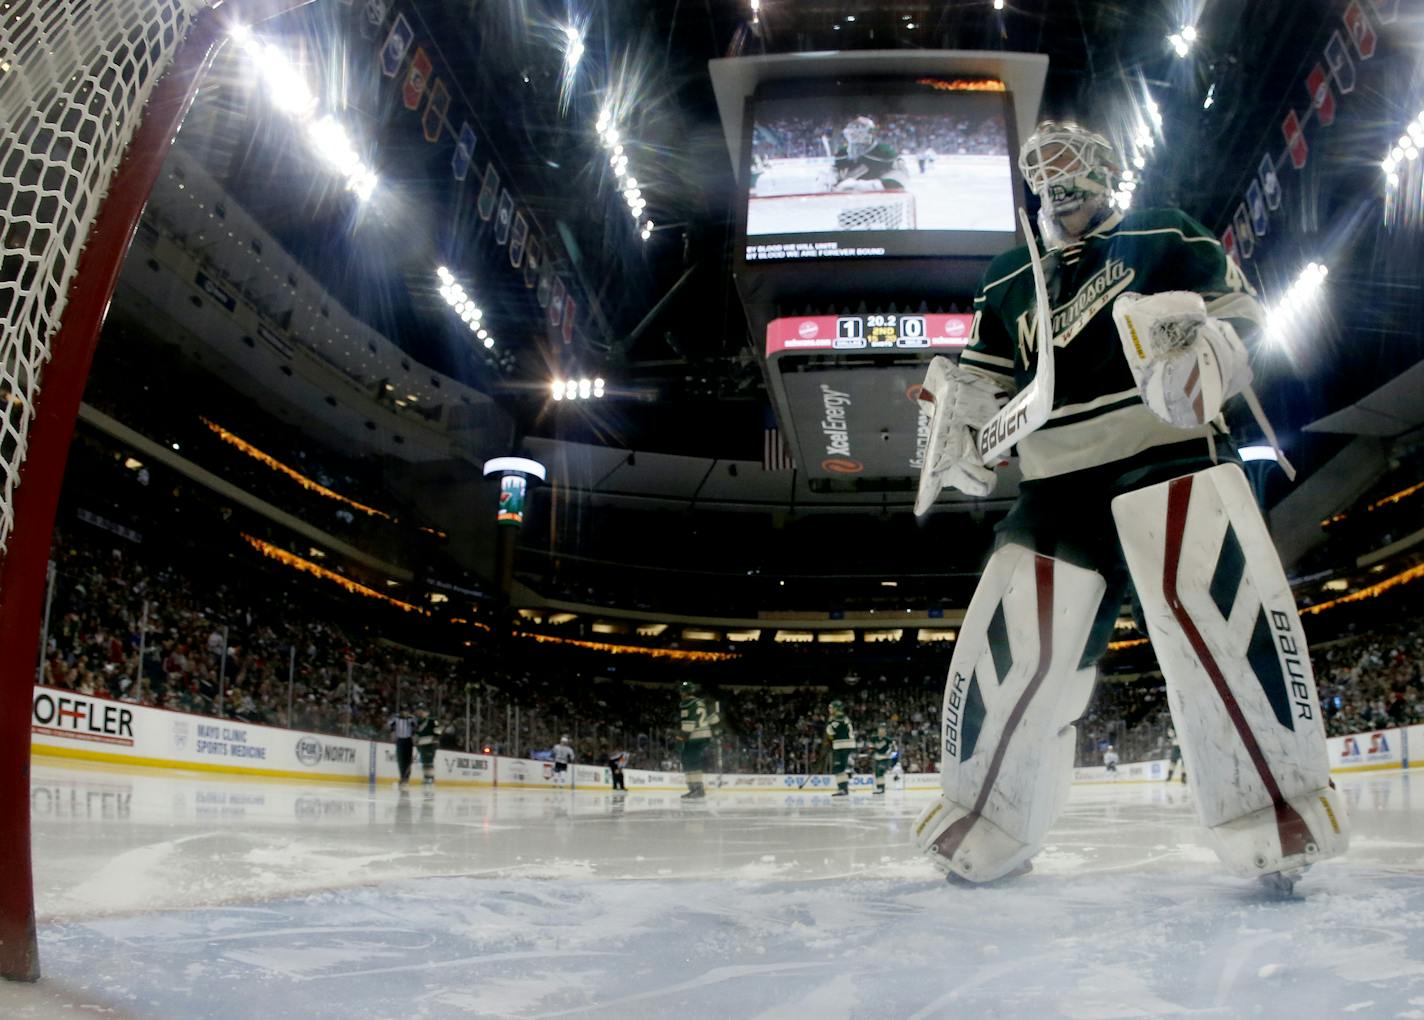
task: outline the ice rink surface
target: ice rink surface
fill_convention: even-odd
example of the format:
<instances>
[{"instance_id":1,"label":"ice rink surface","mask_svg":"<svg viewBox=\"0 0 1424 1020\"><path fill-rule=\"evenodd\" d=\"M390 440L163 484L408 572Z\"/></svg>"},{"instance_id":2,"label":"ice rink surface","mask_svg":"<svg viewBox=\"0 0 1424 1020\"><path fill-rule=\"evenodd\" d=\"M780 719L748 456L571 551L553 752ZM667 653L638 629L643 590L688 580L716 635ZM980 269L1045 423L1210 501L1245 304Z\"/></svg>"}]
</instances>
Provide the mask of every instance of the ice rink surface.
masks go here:
<instances>
[{"instance_id":1,"label":"ice rink surface","mask_svg":"<svg viewBox=\"0 0 1424 1020\"><path fill-rule=\"evenodd\" d=\"M1424 778L1396 772L1339 777L1356 827L1351 854L1311 870L1290 900L1277 900L1223 873L1196 826L1187 788L1167 784L1077 787L1033 874L998 888L952 888L912 849L909 830L923 795L832 802L826 795L721 794L689 807L672 794L632 795L623 803L601 793L415 791L229 780L171 773L35 766L32 799L44 980L37 986L0 985L0 1016L153 1018L638 1017L869 1017L1321 1017L1424 1017Z\"/></svg>"}]
</instances>

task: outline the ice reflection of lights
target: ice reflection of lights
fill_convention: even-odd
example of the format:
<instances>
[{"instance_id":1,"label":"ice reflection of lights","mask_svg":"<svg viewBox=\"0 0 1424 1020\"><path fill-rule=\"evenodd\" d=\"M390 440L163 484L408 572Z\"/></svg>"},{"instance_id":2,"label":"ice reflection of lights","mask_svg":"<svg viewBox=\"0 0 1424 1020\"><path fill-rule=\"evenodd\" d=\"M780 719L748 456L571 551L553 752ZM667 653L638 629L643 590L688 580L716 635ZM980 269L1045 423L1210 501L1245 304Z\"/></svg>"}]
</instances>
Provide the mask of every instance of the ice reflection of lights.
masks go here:
<instances>
[{"instance_id":1,"label":"ice reflection of lights","mask_svg":"<svg viewBox=\"0 0 1424 1020\"><path fill-rule=\"evenodd\" d=\"M309 140L320 158L345 180L347 188L364 202L374 192L378 179L373 169L362 160L344 128L331 114L317 115L319 101L300 71L276 46L259 40L246 25L237 24L229 31L230 37L252 63L275 108L305 126Z\"/></svg>"},{"instance_id":2,"label":"ice reflection of lights","mask_svg":"<svg viewBox=\"0 0 1424 1020\"><path fill-rule=\"evenodd\" d=\"M1284 345L1307 328L1310 320L1319 310L1324 285L1329 270L1323 263L1309 262L1284 295L1269 312L1263 338L1274 345Z\"/></svg>"}]
</instances>

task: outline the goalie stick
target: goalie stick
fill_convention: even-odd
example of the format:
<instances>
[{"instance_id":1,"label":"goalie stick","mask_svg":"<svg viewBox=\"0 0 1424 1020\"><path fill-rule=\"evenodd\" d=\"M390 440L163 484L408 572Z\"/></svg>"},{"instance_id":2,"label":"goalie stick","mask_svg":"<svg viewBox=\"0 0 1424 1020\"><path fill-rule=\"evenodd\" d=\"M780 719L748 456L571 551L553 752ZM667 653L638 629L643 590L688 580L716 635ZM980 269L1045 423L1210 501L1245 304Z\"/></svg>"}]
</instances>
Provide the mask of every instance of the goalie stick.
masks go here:
<instances>
[{"instance_id":1,"label":"goalie stick","mask_svg":"<svg viewBox=\"0 0 1424 1020\"><path fill-rule=\"evenodd\" d=\"M977 443L982 463L989 467L1004 458L1010 448L1046 422L1052 410L1054 391L1054 368L1053 335L1045 275L1028 216L1020 207L1017 213L1025 236L1036 293L1038 346L1034 379L979 430Z\"/></svg>"}]
</instances>

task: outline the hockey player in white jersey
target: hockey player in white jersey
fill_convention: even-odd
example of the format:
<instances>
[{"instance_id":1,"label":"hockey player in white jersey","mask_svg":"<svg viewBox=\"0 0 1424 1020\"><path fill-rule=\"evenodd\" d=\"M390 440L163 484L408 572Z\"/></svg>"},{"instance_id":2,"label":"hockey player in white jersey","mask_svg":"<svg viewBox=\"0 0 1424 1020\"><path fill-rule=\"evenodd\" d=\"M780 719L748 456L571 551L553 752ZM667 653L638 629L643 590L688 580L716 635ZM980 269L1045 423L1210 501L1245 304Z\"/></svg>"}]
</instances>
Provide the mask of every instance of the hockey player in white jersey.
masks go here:
<instances>
[{"instance_id":1,"label":"hockey player in white jersey","mask_svg":"<svg viewBox=\"0 0 1424 1020\"><path fill-rule=\"evenodd\" d=\"M921 394L933 419L916 511L922 514L946 484L980 498L992 492L1005 427L998 409L1041 375L1051 383L1051 412L1015 437L1023 480L966 614L949 669L942 716L942 793L914 826L919 845L954 878L981 883L1024 872L1069 794L1077 721L1084 711L1130 578L1140 599L1184 753L1194 762L1197 810L1228 870L1286 891L1309 864L1344 852L1349 841L1345 808L1330 782L1322 718L1305 642L1289 586L1221 418L1222 404L1240 394L1274 442L1249 386L1253 374L1241 338L1257 331L1263 314L1248 284L1211 233L1183 213L1162 210L1125 213L1112 204L1119 164L1108 141L1079 126L1044 122L1020 151L1022 177L1040 199L1039 228L1048 251L1041 283L1026 246L993 260L975 299L971 341L958 363L934 358Z\"/></svg>"},{"instance_id":2,"label":"hockey player in white jersey","mask_svg":"<svg viewBox=\"0 0 1424 1020\"><path fill-rule=\"evenodd\" d=\"M560 786L564 785L568 778L569 766L575 761L575 753L570 743L569 735L564 735L558 744L553 747L552 751L554 778L556 784Z\"/></svg>"}]
</instances>

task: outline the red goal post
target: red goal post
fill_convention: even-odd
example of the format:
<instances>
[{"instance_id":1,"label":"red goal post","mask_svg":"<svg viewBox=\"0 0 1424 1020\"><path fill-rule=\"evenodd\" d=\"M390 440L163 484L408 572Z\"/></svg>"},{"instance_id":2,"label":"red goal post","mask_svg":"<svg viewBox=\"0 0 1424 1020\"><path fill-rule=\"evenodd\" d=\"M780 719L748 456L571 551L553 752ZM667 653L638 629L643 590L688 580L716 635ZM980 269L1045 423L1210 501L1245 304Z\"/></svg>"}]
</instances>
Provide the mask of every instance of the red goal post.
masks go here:
<instances>
[{"instance_id":1,"label":"red goal post","mask_svg":"<svg viewBox=\"0 0 1424 1020\"><path fill-rule=\"evenodd\" d=\"M76 416L104 316L137 224L174 137L230 25L251 24L302 5L308 0L27 0L0 11L0 398L0 665L0 875L0 977L31 981L39 978L29 816L30 721L44 586L57 503Z\"/></svg>"}]
</instances>

